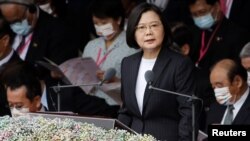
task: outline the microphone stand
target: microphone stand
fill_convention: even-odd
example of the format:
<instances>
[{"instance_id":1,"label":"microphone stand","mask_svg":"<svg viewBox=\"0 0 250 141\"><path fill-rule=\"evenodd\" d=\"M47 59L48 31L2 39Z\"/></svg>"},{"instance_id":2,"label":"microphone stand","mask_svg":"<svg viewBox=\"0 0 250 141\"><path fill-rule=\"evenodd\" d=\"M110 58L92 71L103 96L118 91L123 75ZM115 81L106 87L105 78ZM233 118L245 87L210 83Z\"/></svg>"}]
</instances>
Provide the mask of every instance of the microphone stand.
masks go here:
<instances>
[{"instance_id":1,"label":"microphone stand","mask_svg":"<svg viewBox=\"0 0 250 141\"><path fill-rule=\"evenodd\" d=\"M184 97L190 98L190 100L187 100L192 102L192 141L196 141L195 136L195 124L196 126L195 121L195 107L194 100L201 100L201 99L193 95L191 96L178 93L171 91L166 90L154 87L151 85L150 84L148 88L151 89L159 91L168 93L178 95Z\"/></svg>"},{"instance_id":2,"label":"microphone stand","mask_svg":"<svg viewBox=\"0 0 250 141\"><path fill-rule=\"evenodd\" d=\"M57 110L58 112L61 111L61 93L60 95L61 88L69 88L73 87L88 86L98 86L102 85L103 82L102 81L98 83L87 84L73 85L63 85L61 86L58 82L58 85L56 86L49 87L55 90L54 91L57 93L57 104L58 102L57 106Z\"/></svg>"}]
</instances>

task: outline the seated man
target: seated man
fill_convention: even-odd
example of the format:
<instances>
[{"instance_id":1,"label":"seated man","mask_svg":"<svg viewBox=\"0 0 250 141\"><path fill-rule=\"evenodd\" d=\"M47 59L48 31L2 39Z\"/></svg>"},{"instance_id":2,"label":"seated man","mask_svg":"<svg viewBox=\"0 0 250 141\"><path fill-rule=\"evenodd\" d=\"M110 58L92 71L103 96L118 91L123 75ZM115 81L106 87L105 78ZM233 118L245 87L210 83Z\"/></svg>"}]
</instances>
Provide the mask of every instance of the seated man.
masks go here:
<instances>
[{"instance_id":1,"label":"seated man","mask_svg":"<svg viewBox=\"0 0 250 141\"><path fill-rule=\"evenodd\" d=\"M210 76L210 81L214 90L217 102L212 104L208 113L207 121L207 125L214 124L250 124L250 95L249 88L247 84L247 73L245 69L241 65L241 64L229 59L223 59L214 65L211 71Z\"/></svg>"},{"instance_id":2,"label":"seated man","mask_svg":"<svg viewBox=\"0 0 250 141\"><path fill-rule=\"evenodd\" d=\"M245 69L246 69L248 74L248 78L247 80L249 87L250 85L250 42L246 44L242 49L240 53L241 63Z\"/></svg>"},{"instance_id":3,"label":"seated man","mask_svg":"<svg viewBox=\"0 0 250 141\"><path fill-rule=\"evenodd\" d=\"M9 104L12 113L20 113L30 111L28 112L47 111L57 111L57 105L58 103L57 98L57 94L49 87L56 85L51 83L53 81L47 81L48 79L44 80L40 79L38 72L34 66L26 62L18 62L20 63L11 64L7 66L3 71L1 76L1 80L5 86L7 93L7 97ZM61 108L60 106L61 111L69 111L83 115L92 116L97 116L116 117L119 106L110 106L106 103L104 99L99 98L85 94L81 89L77 87L78 88L65 88L60 91L61 100L60 98Z\"/></svg>"},{"instance_id":4,"label":"seated man","mask_svg":"<svg viewBox=\"0 0 250 141\"><path fill-rule=\"evenodd\" d=\"M9 24L6 22L2 16L1 12L0 15L0 75L5 65L11 63L19 61L21 61L21 60L16 52L12 49L11 45L13 42L15 35L10 28ZM10 115L10 111L9 110L7 101L5 91L3 86L0 86L0 116L9 115Z\"/></svg>"}]
</instances>

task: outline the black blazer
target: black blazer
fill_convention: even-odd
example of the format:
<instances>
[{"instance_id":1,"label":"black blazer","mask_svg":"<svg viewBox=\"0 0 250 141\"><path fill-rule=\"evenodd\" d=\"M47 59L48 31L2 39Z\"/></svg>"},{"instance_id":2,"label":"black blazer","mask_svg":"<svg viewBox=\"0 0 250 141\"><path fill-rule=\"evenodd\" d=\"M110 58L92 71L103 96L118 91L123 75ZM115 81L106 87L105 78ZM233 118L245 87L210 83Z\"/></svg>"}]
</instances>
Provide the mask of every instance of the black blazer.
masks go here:
<instances>
[{"instance_id":1,"label":"black blazer","mask_svg":"<svg viewBox=\"0 0 250 141\"><path fill-rule=\"evenodd\" d=\"M222 120L224 114L227 107L219 104L219 103L216 102L212 104L211 105L210 109L208 113L207 120L206 124L208 125L215 124L220 124ZM237 114L232 124L239 125L245 124L250 125L250 92L246 100Z\"/></svg>"},{"instance_id":2,"label":"black blazer","mask_svg":"<svg viewBox=\"0 0 250 141\"><path fill-rule=\"evenodd\" d=\"M42 60L44 56L45 57L46 57L58 64L60 64L65 61L78 55L77 48L71 45L73 41L72 42L72 38L75 36L69 34L69 29L65 27L63 23L62 23L58 20L54 18L50 15L46 13L41 10L39 10L39 17L35 27L33 31L33 35L25 60L29 61L33 61Z\"/></svg>"},{"instance_id":3,"label":"black blazer","mask_svg":"<svg viewBox=\"0 0 250 141\"><path fill-rule=\"evenodd\" d=\"M93 96L87 95L83 90L78 87L74 87L72 88L61 88L59 94L60 92L61 98L61 111L71 111L78 114L88 116L101 116L117 118L117 113L120 107L121 106L112 106L108 105L104 99ZM50 79L49 82L47 79L46 83L48 107L48 111L57 111L57 103L58 105L57 98L57 94L55 90L49 87L54 86L58 86L58 81ZM61 81L61 85L64 85Z\"/></svg>"},{"instance_id":4,"label":"black blazer","mask_svg":"<svg viewBox=\"0 0 250 141\"><path fill-rule=\"evenodd\" d=\"M196 73L197 79L198 84L197 87L198 88L197 93L199 97L203 98L205 106L208 107L215 99L213 95L213 90L210 83L209 77L210 71L209 71L212 66L218 61L222 59L228 58L240 61L239 56L239 54L244 45L248 42L249 35L247 34L248 32L242 28L239 27L226 18L223 18L222 22L211 43L206 54L200 62ZM194 39L193 54L189 57L191 57L194 63L198 60L201 46L201 38L202 30L195 28L194 29ZM207 38L210 34L211 36L211 31L206 30L205 32ZM214 25L212 30L215 30L216 25ZM205 40L208 41L208 39Z\"/></svg>"},{"instance_id":5,"label":"black blazer","mask_svg":"<svg viewBox=\"0 0 250 141\"><path fill-rule=\"evenodd\" d=\"M235 60L239 59L238 54L239 56L239 53L243 47L248 41L249 35L247 31L245 29L238 26L233 23L229 20L225 18L223 18L223 19L220 26L213 39L209 47L207 52L199 64L199 68L207 70L209 70L212 65L219 60L226 58L237 59ZM201 45L202 30L198 29L198 31L196 30L192 30L197 32L194 33L195 37L194 42L194 51L191 57L195 63L198 60L200 51ZM207 30L204 32L206 33L206 37L210 37L211 33L211 31ZM215 29L218 23L212 27L212 30L216 30ZM208 39L205 40L208 41Z\"/></svg>"},{"instance_id":6,"label":"black blazer","mask_svg":"<svg viewBox=\"0 0 250 141\"><path fill-rule=\"evenodd\" d=\"M138 107L135 91L138 72L142 56L142 51L131 56L124 58L122 62L121 73L121 92L123 104L122 108L119 112L118 119L122 122L130 127L139 133L143 133L150 134L160 140L176 141L180 140L184 141L191 140L191 104L187 102L187 98L182 97L149 89L148 88L148 84L146 87L143 104L143 113L141 114ZM159 88L178 92L190 95L193 93L194 87L194 81L192 73L193 71L193 66L191 61L181 55L171 51L166 47L161 49L154 66L153 70L155 77L152 85Z\"/></svg>"},{"instance_id":7,"label":"black blazer","mask_svg":"<svg viewBox=\"0 0 250 141\"><path fill-rule=\"evenodd\" d=\"M250 14L249 16L250 10L250 1L248 0L233 0L233 1L229 17L230 21L231 20L236 24L239 26L243 27L249 30L250 32Z\"/></svg>"}]
</instances>

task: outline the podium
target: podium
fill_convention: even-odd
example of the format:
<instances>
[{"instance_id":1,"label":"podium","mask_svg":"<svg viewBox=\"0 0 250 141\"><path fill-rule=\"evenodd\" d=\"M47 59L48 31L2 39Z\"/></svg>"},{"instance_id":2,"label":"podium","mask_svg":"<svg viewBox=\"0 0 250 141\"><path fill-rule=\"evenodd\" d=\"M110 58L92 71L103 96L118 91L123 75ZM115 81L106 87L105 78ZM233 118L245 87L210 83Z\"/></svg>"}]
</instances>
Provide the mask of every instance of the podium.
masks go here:
<instances>
[{"instance_id":1,"label":"podium","mask_svg":"<svg viewBox=\"0 0 250 141\"><path fill-rule=\"evenodd\" d=\"M128 127L127 126L116 119L106 118L93 117L89 117L73 115L62 114L52 113L28 113L28 115L32 117L39 116L50 119L60 118L61 119L72 119L77 122L81 122L86 123L93 124L98 127L101 127L108 130L111 129L121 129L126 130L131 133L134 134L138 134L133 130Z\"/></svg>"}]
</instances>

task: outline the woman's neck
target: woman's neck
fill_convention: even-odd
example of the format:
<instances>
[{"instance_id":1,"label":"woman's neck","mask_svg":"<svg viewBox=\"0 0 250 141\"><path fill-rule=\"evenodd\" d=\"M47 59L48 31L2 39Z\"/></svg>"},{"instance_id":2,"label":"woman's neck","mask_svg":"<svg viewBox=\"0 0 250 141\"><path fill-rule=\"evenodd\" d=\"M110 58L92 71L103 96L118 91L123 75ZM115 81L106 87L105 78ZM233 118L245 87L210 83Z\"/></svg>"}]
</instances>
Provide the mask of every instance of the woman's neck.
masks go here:
<instances>
[{"instance_id":1,"label":"woman's neck","mask_svg":"<svg viewBox=\"0 0 250 141\"><path fill-rule=\"evenodd\" d=\"M143 58L148 59L152 59L157 58L158 55L160 51L160 47L159 49L144 49L143 54Z\"/></svg>"}]
</instances>

